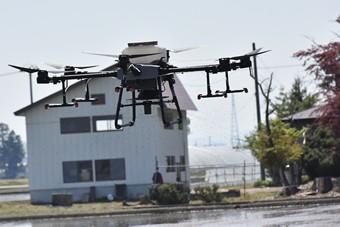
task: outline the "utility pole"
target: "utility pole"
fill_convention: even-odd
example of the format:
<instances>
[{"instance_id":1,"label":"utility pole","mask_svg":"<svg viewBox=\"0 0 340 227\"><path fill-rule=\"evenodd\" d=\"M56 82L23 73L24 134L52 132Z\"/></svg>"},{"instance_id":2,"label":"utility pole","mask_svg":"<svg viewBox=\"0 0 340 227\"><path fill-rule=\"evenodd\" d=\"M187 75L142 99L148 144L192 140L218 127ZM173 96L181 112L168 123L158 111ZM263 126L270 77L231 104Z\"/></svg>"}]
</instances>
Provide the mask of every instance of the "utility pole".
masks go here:
<instances>
[{"instance_id":1,"label":"utility pole","mask_svg":"<svg viewBox=\"0 0 340 227\"><path fill-rule=\"evenodd\" d=\"M258 130L262 129L261 128L261 115L260 104L259 95L258 80L257 63L256 59L256 55L254 55L253 58L254 77L255 79L255 90L256 104L257 116L257 120ZM261 175L261 180L265 180L265 173L264 169L262 165L262 163L260 163ZM256 50L256 46L254 42L252 44L252 49L255 50Z\"/></svg>"}]
</instances>

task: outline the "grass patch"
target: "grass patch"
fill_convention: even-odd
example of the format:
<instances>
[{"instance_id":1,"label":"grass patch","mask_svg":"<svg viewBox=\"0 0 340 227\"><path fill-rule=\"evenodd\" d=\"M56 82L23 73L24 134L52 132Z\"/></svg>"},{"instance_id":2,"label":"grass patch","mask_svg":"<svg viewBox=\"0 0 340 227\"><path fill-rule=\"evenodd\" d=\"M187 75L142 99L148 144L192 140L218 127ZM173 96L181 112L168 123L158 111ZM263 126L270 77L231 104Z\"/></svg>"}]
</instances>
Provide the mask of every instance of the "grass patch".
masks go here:
<instances>
[{"instance_id":1,"label":"grass patch","mask_svg":"<svg viewBox=\"0 0 340 227\"><path fill-rule=\"evenodd\" d=\"M262 200L271 200L275 199L278 195L278 192L276 191L264 191L260 192L257 192L245 193L245 197L242 192L241 197L235 198L224 198L223 202L245 202L249 201L250 202Z\"/></svg>"},{"instance_id":2,"label":"grass patch","mask_svg":"<svg viewBox=\"0 0 340 227\"><path fill-rule=\"evenodd\" d=\"M47 215L54 216L66 214L79 214L96 213L100 213L113 211L123 209L128 209L131 207L123 207L122 202L98 203L81 203L73 204L73 206L68 207L64 207L58 206L54 207L50 205L33 205L28 201L17 201L13 202L0 202L0 217L17 217L34 216Z\"/></svg>"},{"instance_id":3,"label":"grass patch","mask_svg":"<svg viewBox=\"0 0 340 227\"><path fill-rule=\"evenodd\" d=\"M240 190L244 188L244 185L237 185L233 186L225 186L221 187L221 189L234 190ZM253 188L254 188L254 185L252 184L246 184L246 189Z\"/></svg>"},{"instance_id":4,"label":"grass patch","mask_svg":"<svg viewBox=\"0 0 340 227\"><path fill-rule=\"evenodd\" d=\"M266 191L246 192L245 196L244 197L242 192L240 197L231 197L229 198L225 197L222 199L222 203L227 203L246 202L250 202L268 200L273 200L278 197L278 191L271 190L273 191ZM207 203L201 200L192 200L191 199L190 204L194 205L198 205L207 204Z\"/></svg>"},{"instance_id":5,"label":"grass patch","mask_svg":"<svg viewBox=\"0 0 340 227\"><path fill-rule=\"evenodd\" d=\"M28 180L27 178L23 178L21 179L1 179L0 182L0 186L11 186L24 185L28 185Z\"/></svg>"},{"instance_id":6,"label":"grass patch","mask_svg":"<svg viewBox=\"0 0 340 227\"><path fill-rule=\"evenodd\" d=\"M121 210L131 210L136 208L147 207L153 207L153 205L138 205L138 202L128 202L129 206L123 206L122 202L108 202L86 203L74 203L71 207L66 207L58 206L54 207L51 205L33 205L28 201L14 201L12 202L0 202L0 218L20 217L39 216L56 216L61 215L84 214L89 214L104 213L113 212ZM278 195L278 191L258 191L254 192L247 192L245 197L241 193L241 197L235 198L224 198L222 202L226 203L254 201L261 200L272 200ZM200 200L193 200L189 203L194 205L207 204Z\"/></svg>"}]
</instances>

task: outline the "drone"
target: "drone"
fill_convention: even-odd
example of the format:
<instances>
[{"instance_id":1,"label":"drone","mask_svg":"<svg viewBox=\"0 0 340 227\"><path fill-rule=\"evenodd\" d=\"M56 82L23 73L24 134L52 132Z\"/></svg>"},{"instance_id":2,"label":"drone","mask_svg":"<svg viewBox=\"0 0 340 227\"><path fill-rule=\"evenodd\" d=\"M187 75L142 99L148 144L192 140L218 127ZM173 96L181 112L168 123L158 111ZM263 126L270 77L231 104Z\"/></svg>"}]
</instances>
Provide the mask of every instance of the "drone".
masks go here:
<instances>
[{"instance_id":1,"label":"drone","mask_svg":"<svg viewBox=\"0 0 340 227\"><path fill-rule=\"evenodd\" d=\"M197 99L222 97L227 98L229 93L235 93L248 92L247 88L232 90L229 81L229 72L244 68L251 70L252 64L251 57L268 52L258 49L244 55L222 58L218 58L218 63L214 64L183 67L177 67L169 64L170 52L176 53L193 49L194 48L188 48L176 50L169 50L165 48L159 47L157 41L144 42L128 43L128 47L119 55L85 52L87 54L118 58L117 62L111 66L109 70L94 72L80 71L86 69L96 67L96 65L86 66L67 66L63 67L55 64L49 64L50 66L63 71L50 71L37 68L29 68L13 65L8 65L22 71L32 73L37 73L37 84L61 83L62 87L62 103L58 104L45 104L46 109L58 107L68 107L73 106L77 107L79 102L95 102L96 98L90 98L89 83L91 79L100 78L113 77L120 80L120 85L114 89L118 94L115 119L115 127L119 129L124 127L133 126L136 120L136 106L144 106L144 114L151 114L151 109L152 105L158 105L160 108L162 119L164 126L169 126L175 124L181 124L183 120L182 115L174 87L175 81L175 75L180 73L197 72L205 72L206 76L206 94L198 94ZM85 80L85 98L73 98L71 102L67 102L66 94L69 80ZM216 74L219 73L225 73L225 90L221 91L217 90L213 93L210 82L210 74ZM170 121L166 120L165 113L165 108L168 103L174 103L176 108L177 115L177 119ZM132 112L132 119L125 124L120 122L119 119L121 108L130 107ZM131 93L131 103L122 103L122 99L124 91ZM171 97L163 95L165 83L170 90Z\"/></svg>"}]
</instances>

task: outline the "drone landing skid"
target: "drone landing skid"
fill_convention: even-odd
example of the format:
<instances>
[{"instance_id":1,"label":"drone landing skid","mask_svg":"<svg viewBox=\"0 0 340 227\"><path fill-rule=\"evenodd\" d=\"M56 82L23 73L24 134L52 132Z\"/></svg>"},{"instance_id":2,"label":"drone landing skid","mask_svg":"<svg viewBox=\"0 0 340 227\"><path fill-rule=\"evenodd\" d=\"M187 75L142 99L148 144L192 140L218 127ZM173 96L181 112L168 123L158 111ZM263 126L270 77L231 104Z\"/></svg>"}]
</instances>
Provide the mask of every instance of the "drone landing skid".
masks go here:
<instances>
[{"instance_id":1,"label":"drone landing skid","mask_svg":"<svg viewBox=\"0 0 340 227\"><path fill-rule=\"evenodd\" d=\"M57 103L55 104L45 104L45 109L53 108L66 107L71 107L75 106L73 107L78 107L78 104L76 103L60 103L62 104Z\"/></svg>"},{"instance_id":2,"label":"drone landing skid","mask_svg":"<svg viewBox=\"0 0 340 227\"><path fill-rule=\"evenodd\" d=\"M160 77L156 78L157 82L158 97L159 101L155 101L145 100L141 102L136 101L135 89L126 89L132 93L132 104L122 104L122 97L124 88L126 88L126 83L125 78L121 78L121 86L115 88L115 91L119 93L117 106L115 120L115 127L118 129L129 126L133 126L135 122L136 118L136 106L144 106L144 114L151 114L151 109L152 105L159 105L160 107L162 119L164 126L167 127L174 124L178 124L182 123L182 114L179 105L177 97L175 93L174 86L175 81L171 75L163 79L168 82L172 96L172 100L164 100L164 98L168 98L162 95L162 78ZM176 107L178 118L173 121L167 121L165 115L165 103L174 103ZM126 124L119 124L120 109L125 107L132 107L132 121Z\"/></svg>"},{"instance_id":3,"label":"drone landing skid","mask_svg":"<svg viewBox=\"0 0 340 227\"><path fill-rule=\"evenodd\" d=\"M202 98L209 98L222 97L227 98L228 95L226 94L231 93L238 93L243 92L248 93L248 89L246 88L241 89L237 90L230 90L229 79L228 75L228 71L225 72L226 82L226 89L227 90L223 91L216 90L214 95L212 92L210 82L210 78L209 71L206 71L206 79L207 89L207 93L206 95L200 94L197 97L199 101Z\"/></svg>"},{"instance_id":4,"label":"drone landing skid","mask_svg":"<svg viewBox=\"0 0 340 227\"><path fill-rule=\"evenodd\" d=\"M174 89L174 85L175 81L173 75L165 78L168 82L172 96L172 98L171 102L175 103L176 109L178 116L178 117L176 120L172 121L166 121L164 108L165 104L164 105L165 101L163 99L162 95L161 82L161 78L159 77L158 76L157 81L160 97L160 103L159 103L161 111L162 119L163 123L165 127L168 127L174 124L181 124L183 120L181 111L179 105L177 97Z\"/></svg>"},{"instance_id":5,"label":"drone landing skid","mask_svg":"<svg viewBox=\"0 0 340 227\"><path fill-rule=\"evenodd\" d=\"M132 96L132 104L128 105L125 105L121 103L122 99L123 91L126 84L125 82L125 78L123 77L121 80L121 85L120 87L116 87L114 91L119 92L117 108L116 107L115 124L116 129L120 129L124 127L130 126L130 127L134 125L136 117L136 97L134 88L131 92ZM132 106L132 119L129 123L125 124L119 124L120 110L120 109L125 106Z\"/></svg>"}]
</instances>

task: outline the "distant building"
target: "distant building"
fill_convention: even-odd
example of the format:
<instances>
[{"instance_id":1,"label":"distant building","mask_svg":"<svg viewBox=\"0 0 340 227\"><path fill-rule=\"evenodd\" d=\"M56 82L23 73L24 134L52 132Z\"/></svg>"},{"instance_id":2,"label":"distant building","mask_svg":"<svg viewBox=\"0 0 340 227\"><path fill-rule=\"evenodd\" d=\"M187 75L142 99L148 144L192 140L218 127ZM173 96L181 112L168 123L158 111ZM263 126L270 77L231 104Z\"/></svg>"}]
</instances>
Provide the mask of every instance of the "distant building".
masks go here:
<instances>
[{"instance_id":1,"label":"distant building","mask_svg":"<svg viewBox=\"0 0 340 227\"><path fill-rule=\"evenodd\" d=\"M284 118L283 121L291 123L294 127L299 128L301 128L311 124L321 117L321 109L320 111L321 106L316 106L311 108L310 108L293 114L289 116Z\"/></svg>"},{"instance_id":2,"label":"distant building","mask_svg":"<svg viewBox=\"0 0 340 227\"><path fill-rule=\"evenodd\" d=\"M215 184L232 186L230 185L242 185L245 179L247 184L253 183L261 178L260 171L260 165L249 149L234 149L229 146L213 146L201 147L189 146L189 158L191 178L191 185L192 187Z\"/></svg>"},{"instance_id":3,"label":"distant building","mask_svg":"<svg viewBox=\"0 0 340 227\"><path fill-rule=\"evenodd\" d=\"M111 193L115 198L128 199L137 198L148 193L148 189L152 182L152 177L157 164L165 182L175 182L179 180L185 183L189 183L189 173L187 168L181 168L179 174L174 165L188 165L187 119L185 110L197 110L179 80L175 83L175 88L183 114L184 121L182 125L174 125L164 129L159 108L153 105L151 115L144 115L143 108L137 107L137 119L134 126L118 130L114 127L114 116L117 97L113 89L121 83L116 79L110 78L93 79L90 83L91 95L99 99L94 103L80 103L78 108L70 107L45 110L43 106L47 103L60 103L62 99L61 90L15 112L16 116L24 116L26 120L29 179L31 199L32 203L50 203L52 193L64 192L73 193L73 201L88 201L91 191L95 191L96 197L101 198ZM70 86L67 93L69 101L74 97L84 97L84 82L79 82ZM122 122L131 120L131 108L122 108L121 117ZM169 105L167 109L167 116L171 118L177 115L174 107ZM122 100L128 100L128 96Z\"/></svg>"}]
</instances>

